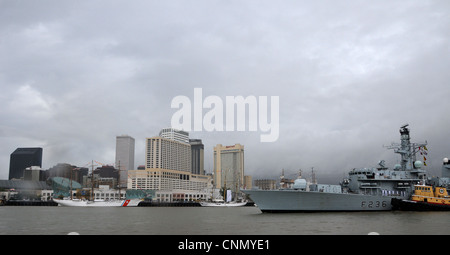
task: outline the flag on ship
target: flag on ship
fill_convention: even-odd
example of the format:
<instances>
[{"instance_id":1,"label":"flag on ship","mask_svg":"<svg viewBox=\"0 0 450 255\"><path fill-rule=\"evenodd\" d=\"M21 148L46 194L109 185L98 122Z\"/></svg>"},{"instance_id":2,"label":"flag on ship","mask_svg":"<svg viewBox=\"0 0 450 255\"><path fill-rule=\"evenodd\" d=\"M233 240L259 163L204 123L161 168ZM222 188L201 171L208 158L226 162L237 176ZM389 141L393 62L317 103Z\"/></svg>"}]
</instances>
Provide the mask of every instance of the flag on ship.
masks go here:
<instances>
[{"instance_id":1,"label":"flag on ship","mask_svg":"<svg viewBox=\"0 0 450 255\"><path fill-rule=\"evenodd\" d=\"M422 156L423 156L424 162L423 161L424 166L427 166L426 161L427 160L426 156L428 156L428 150L426 146L422 146L424 147L419 147L419 151Z\"/></svg>"}]
</instances>

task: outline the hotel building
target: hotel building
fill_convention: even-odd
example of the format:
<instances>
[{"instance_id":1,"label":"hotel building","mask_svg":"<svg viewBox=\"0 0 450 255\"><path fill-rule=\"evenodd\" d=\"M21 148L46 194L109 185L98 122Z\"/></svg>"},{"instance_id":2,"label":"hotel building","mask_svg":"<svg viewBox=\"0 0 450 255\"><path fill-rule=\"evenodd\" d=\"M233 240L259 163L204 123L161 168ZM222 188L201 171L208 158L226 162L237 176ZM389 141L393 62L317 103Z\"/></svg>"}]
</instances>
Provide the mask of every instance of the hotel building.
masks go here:
<instances>
[{"instance_id":1,"label":"hotel building","mask_svg":"<svg viewBox=\"0 0 450 255\"><path fill-rule=\"evenodd\" d=\"M191 172L191 147L189 143L185 143L174 140L164 138L160 137L154 137L146 139L146 169L158 169L156 168L176 170L180 171Z\"/></svg>"},{"instance_id":2,"label":"hotel building","mask_svg":"<svg viewBox=\"0 0 450 255\"><path fill-rule=\"evenodd\" d=\"M164 202L206 200L211 194L211 177L204 175L191 173L192 165L192 153L187 132L182 131L186 137L180 139L173 136L165 136L173 138L154 137L146 139L146 159L145 170L136 170L128 171L129 178L127 188L137 190L154 190L154 194L153 201ZM163 129L160 134L177 133L179 130L171 130Z\"/></svg>"},{"instance_id":3,"label":"hotel building","mask_svg":"<svg viewBox=\"0 0 450 255\"><path fill-rule=\"evenodd\" d=\"M214 147L214 187L218 189L225 187L230 189L234 192L239 192L239 189L244 186L244 146L239 144L228 146L222 146L222 144L219 144Z\"/></svg>"},{"instance_id":4,"label":"hotel building","mask_svg":"<svg viewBox=\"0 0 450 255\"><path fill-rule=\"evenodd\" d=\"M160 137L176 141L183 143L189 143L189 133L185 131L172 128L165 128L160 131L159 136Z\"/></svg>"}]
</instances>

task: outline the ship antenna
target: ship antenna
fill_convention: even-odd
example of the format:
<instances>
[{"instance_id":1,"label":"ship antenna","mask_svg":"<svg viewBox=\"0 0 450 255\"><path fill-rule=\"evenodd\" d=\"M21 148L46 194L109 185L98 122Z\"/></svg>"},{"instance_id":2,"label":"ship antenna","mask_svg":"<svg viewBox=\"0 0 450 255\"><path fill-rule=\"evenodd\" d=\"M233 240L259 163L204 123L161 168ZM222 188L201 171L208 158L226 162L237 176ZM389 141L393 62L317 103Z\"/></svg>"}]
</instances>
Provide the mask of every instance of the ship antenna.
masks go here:
<instances>
[{"instance_id":1,"label":"ship antenna","mask_svg":"<svg viewBox=\"0 0 450 255\"><path fill-rule=\"evenodd\" d=\"M314 171L314 167L312 167L311 170L311 176L312 182L313 184L317 184L315 175Z\"/></svg>"}]
</instances>

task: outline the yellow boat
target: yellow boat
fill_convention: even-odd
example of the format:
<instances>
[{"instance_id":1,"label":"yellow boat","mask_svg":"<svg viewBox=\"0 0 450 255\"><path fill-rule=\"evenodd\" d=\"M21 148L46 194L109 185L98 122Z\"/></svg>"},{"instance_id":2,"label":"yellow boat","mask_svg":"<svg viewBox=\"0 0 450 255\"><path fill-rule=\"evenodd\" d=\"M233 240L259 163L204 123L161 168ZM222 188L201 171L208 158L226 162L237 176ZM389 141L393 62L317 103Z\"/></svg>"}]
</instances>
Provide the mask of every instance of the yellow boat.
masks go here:
<instances>
[{"instance_id":1,"label":"yellow boat","mask_svg":"<svg viewBox=\"0 0 450 255\"><path fill-rule=\"evenodd\" d=\"M440 187L436 187L435 186L434 191L432 186L422 185L416 185L415 187L414 194L411 199L412 201L421 202L440 205L450 205L450 198L446 189L447 188Z\"/></svg>"},{"instance_id":2,"label":"yellow boat","mask_svg":"<svg viewBox=\"0 0 450 255\"><path fill-rule=\"evenodd\" d=\"M425 211L450 211L450 198L447 189L443 187L434 187L426 185L415 185L414 193L411 198L411 200L392 199L391 203L394 210L402 210Z\"/></svg>"}]
</instances>

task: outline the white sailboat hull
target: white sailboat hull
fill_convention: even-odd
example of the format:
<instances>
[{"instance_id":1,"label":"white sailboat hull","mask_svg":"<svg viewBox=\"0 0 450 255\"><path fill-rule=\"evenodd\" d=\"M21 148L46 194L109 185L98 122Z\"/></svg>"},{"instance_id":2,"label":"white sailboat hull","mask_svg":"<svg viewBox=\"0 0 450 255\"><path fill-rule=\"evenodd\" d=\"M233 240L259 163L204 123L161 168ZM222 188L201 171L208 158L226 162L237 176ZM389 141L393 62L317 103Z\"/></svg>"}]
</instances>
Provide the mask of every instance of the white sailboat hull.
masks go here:
<instances>
[{"instance_id":1,"label":"white sailboat hull","mask_svg":"<svg viewBox=\"0 0 450 255\"><path fill-rule=\"evenodd\" d=\"M140 201L139 199L117 200L113 200L109 201L101 200L90 201L84 200L66 200L55 199L53 200L61 206L78 207L131 207L136 206L138 205Z\"/></svg>"},{"instance_id":2,"label":"white sailboat hull","mask_svg":"<svg viewBox=\"0 0 450 255\"><path fill-rule=\"evenodd\" d=\"M244 206L248 203L246 202L231 202L227 203L221 202L200 202L200 205L206 207L235 207Z\"/></svg>"}]
</instances>

